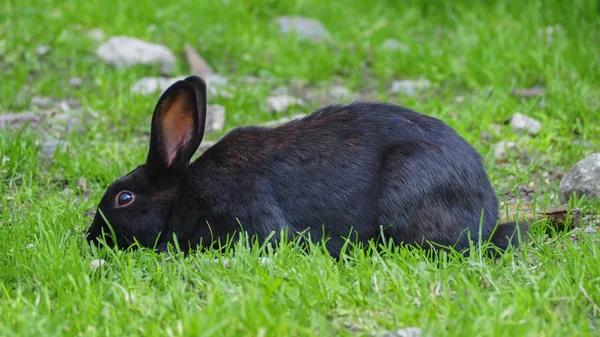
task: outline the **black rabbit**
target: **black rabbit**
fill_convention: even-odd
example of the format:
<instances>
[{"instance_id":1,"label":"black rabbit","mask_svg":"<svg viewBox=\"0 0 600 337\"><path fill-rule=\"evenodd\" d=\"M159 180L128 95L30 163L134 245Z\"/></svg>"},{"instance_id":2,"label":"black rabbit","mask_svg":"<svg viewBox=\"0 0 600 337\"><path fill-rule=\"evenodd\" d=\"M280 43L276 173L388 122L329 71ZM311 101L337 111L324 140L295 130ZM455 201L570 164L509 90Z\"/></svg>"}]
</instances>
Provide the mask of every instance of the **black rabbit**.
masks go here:
<instances>
[{"instance_id":1,"label":"black rabbit","mask_svg":"<svg viewBox=\"0 0 600 337\"><path fill-rule=\"evenodd\" d=\"M363 102L325 107L305 117L274 128L251 126L234 129L192 163L191 158L203 138L206 115L206 84L200 77L191 76L173 84L160 98L153 113L149 150L146 162L110 185L98 206L114 230L119 248L129 246L136 239L141 245L165 251L175 236L181 250L185 252L200 246L207 247L243 229L249 235L262 240L285 229L291 234L308 231L314 240L319 241L325 233L329 239L326 246L333 256L338 256L346 237L363 242L383 236L407 244L435 243L461 250L469 247L469 240L488 239L501 249L515 243L515 223L498 225L498 202L478 152L451 128L439 120L392 104ZM101 234L111 232L98 211L88 232L88 240L96 241Z\"/></svg>"}]
</instances>

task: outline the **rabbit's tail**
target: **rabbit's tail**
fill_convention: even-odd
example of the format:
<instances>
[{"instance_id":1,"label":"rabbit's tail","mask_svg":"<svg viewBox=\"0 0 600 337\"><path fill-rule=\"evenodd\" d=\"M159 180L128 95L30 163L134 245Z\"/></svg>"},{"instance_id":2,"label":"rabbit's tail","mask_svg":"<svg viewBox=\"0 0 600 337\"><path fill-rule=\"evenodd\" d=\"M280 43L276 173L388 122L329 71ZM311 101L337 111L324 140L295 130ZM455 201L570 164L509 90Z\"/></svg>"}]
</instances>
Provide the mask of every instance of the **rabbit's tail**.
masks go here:
<instances>
[{"instance_id":1,"label":"rabbit's tail","mask_svg":"<svg viewBox=\"0 0 600 337\"><path fill-rule=\"evenodd\" d=\"M504 250L511 246L515 248L525 239L525 236L531 222L507 222L498 224L490 240L492 244L501 249Z\"/></svg>"}]
</instances>

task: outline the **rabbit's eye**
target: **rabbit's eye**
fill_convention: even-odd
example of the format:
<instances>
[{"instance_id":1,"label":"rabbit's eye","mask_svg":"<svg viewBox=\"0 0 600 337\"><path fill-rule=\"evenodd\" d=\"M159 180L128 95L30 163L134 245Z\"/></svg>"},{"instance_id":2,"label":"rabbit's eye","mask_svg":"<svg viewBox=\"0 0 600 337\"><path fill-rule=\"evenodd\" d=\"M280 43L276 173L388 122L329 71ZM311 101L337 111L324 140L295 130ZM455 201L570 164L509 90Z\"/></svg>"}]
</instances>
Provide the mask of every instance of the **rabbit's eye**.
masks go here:
<instances>
[{"instance_id":1,"label":"rabbit's eye","mask_svg":"<svg viewBox=\"0 0 600 337\"><path fill-rule=\"evenodd\" d=\"M123 206L128 204L132 202L134 198L134 194L128 191L122 191L117 197L117 201L120 206Z\"/></svg>"}]
</instances>

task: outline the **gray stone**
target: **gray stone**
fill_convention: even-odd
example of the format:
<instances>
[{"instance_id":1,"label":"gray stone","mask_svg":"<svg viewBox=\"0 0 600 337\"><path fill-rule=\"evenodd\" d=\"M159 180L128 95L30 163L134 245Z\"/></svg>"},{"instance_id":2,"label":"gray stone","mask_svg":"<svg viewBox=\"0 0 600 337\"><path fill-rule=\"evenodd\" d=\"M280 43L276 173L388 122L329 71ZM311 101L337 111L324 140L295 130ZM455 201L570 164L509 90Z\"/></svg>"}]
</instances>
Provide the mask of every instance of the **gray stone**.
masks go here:
<instances>
[{"instance_id":1,"label":"gray stone","mask_svg":"<svg viewBox=\"0 0 600 337\"><path fill-rule=\"evenodd\" d=\"M49 108L53 106L54 105L54 101L52 98L43 96L36 96L31 99L31 104L41 108Z\"/></svg>"},{"instance_id":2,"label":"gray stone","mask_svg":"<svg viewBox=\"0 0 600 337\"><path fill-rule=\"evenodd\" d=\"M331 40L331 35L319 21L305 17L295 16L280 16L276 18L280 32L285 34L294 32L299 39L306 39L314 41L324 41Z\"/></svg>"},{"instance_id":3,"label":"gray stone","mask_svg":"<svg viewBox=\"0 0 600 337\"><path fill-rule=\"evenodd\" d=\"M228 84L227 79L218 75L214 75L206 79L207 87L207 93L209 97L209 101L213 97L233 98L233 93L227 89Z\"/></svg>"},{"instance_id":4,"label":"gray stone","mask_svg":"<svg viewBox=\"0 0 600 337\"><path fill-rule=\"evenodd\" d=\"M55 102L55 103L54 107L63 111L69 111L77 109L81 107L81 102L77 99L65 99Z\"/></svg>"},{"instance_id":5,"label":"gray stone","mask_svg":"<svg viewBox=\"0 0 600 337\"><path fill-rule=\"evenodd\" d=\"M160 95L173 84L179 80L183 80L187 76L169 77L154 77L148 76L140 79L134 83L130 89L131 93L145 95L156 94ZM218 96L230 98L232 97L232 93L226 90L228 80L220 75L215 74L204 79L207 85L207 95L212 96Z\"/></svg>"},{"instance_id":6,"label":"gray stone","mask_svg":"<svg viewBox=\"0 0 600 337\"><path fill-rule=\"evenodd\" d=\"M58 109L58 110L62 110L66 111L81 107L81 104L79 100L74 98L72 99L68 99L56 100L51 97L39 96L35 96L30 101L31 105L46 111L46 112Z\"/></svg>"},{"instance_id":7,"label":"gray stone","mask_svg":"<svg viewBox=\"0 0 600 337\"><path fill-rule=\"evenodd\" d=\"M146 65L159 65L161 74L172 74L176 67L176 58L170 49L162 45L149 43L132 37L124 36L116 36L111 38L106 42L99 46L96 52L97 56L109 64L119 67L126 67L139 64Z\"/></svg>"},{"instance_id":8,"label":"gray stone","mask_svg":"<svg viewBox=\"0 0 600 337\"><path fill-rule=\"evenodd\" d=\"M562 202L567 202L569 198L575 194L579 197L586 196L587 199L600 198L600 153L595 153L581 160L572 167L565 175L562 179L559 185L559 195Z\"/></svg>"},{"instance_id":9,"label":"gray stone","mask_svg":"<svg viewBox=\"0 0 600 337\"><path fill-rule=\"evenodd\" d=\"M410 48L406 44L394 39L389 38L382 42L382 43L381 47L386 50L393 52L396 51L400 51L406 54L410 53Z\"/></svg>"},{"instance_id":10,"label":"gray stone","mask_svg":"<svg viewBox=\"0 0 600 337\"><path fill-rule=\"evenodd\" d=\"M272 96L276 96L289 95L289 89L285 86L280 86L270 91L270 95Z\"/></svg>"},{"instance_id":11,"label":"gray stone","mask_svg":"<svg viewBox=\"0 0 600 337\"><path fill-rule=\"evenodd\" d=\"M130 89L132 93L145 95L154 94L158 93L161 94L169 87L177 81L186 78L182 76L182 77L169 78L165 77L144 77L135 82Z\"/></svg>"},{"instance_id":12,"label":"gray stone","mask_svg":"<svg viewBox=\"0 0 600 337\"><path fill-rule=\"evenodd\" d=\"M207 105L207 113L206 118L205 133L208 134L221 131L224 129L225 123L225 107L221 105L213 104L215 105Z\"/></svg>"},{"instance_id":13,"label":"gray stone","mask_svg":"<svg viewBox=\"0 0 600 337\"><path fill-rule=\"evenodd\" d=\"M491 123L490 125L490 129L497 135L500 135L501 133L501 126L499 124L495 123Z\"/></svg>"},{"instance_id":14,"label":"gray stone","mask_svg":"<svg viewBox=\"0 0 600 337\"><path fill-rule=\"evenodd\" d=\"M24 112L22 113L6 113L0 114L0 129L4 130L5 129L15 129L19 128L23 126L27 123L35 123L39 122L42 118L40 115L30 112Z\"/></svg>"},{"instance_id":15,"label":"gray stone","mask_svg":"<svg viewBox=\"0 0 600 337\"><path fill-rule=\"evenodd\" d=\"M517 113L512 116L510 123L511 128L514 132L521 133L527 133L531 135L534 135L541 131L542 126L540 122L533 118L519 113Z\"/></svg>"},{"instance_id":16,"label":"gray stone","mask_svg":"<svg viewBox=\"0 0 600 337\"><path fill-rule=\"evenodd\" d=\"M282 112L287 111L290 106L299 105L304 105L304 101L302 99L287 95L279 95L277 96L271 96L267 98L268 111L272 112L276 112L278 113Z\"/></svg>"},{"instance_id":17,"label":"gray stone","mask_svg":"<svg viewBox=\"0 0 600 337\"><path fill-rule=\"evenodd\" d=\"M492 145L492 148L495 160L504 160L508 158L508 152L511 152L517 150L517 144L514 142L506 141L502 141Z\"/></svg>"},{"instance_id":18,"label":"gray stone","mask_svg":"<svg viewBox=\"0 0 600 337\"><path fill-rule=\"evenodd\" d=\"M421 79L417 80L406 80L394 81L391 88L390 92L393 94L401 93L410 96L417 94L417 92L426 88L430 86L431 82L426 79Z\"/></svg>"},{"instance_id":19,"label":"gray stone","mask_svg":"<svg viewBox=\"0 0 600 337\"><path fill-rule=\"evenodd\" d=\"M51 49L49 46L45 45L41 45L36 48L36 54L39 56L43 56L49 53Z\"/></svg>"},{"instance_id":20,"label":"gray stone","mask_svg":"<svg viewBox=\"0 0 600 337\"><path fill-rule=\"evenodd\" d=\"M420 328L416 327L407 327L409 328L405 328L392 331L388 331L378 334L376 334L376 336L387 337L419 337L422 335L422 331Z\"/></svg>"},{"instance_id":21,"label":"gray stone","mask_svg":"<svg viewBox=\"0 0 600 337\"><path fill-rule=\"evenodd\" d=\"M355 101L359 99L360 97L349 89L345 87L341 86L333 86L329 91L329 95L333 98L337 100L348 101Z\"/></svg>"},{"instance_id":22,"label":"gray stone","mask_svg":"<svg viewBox=\"0 0 600 337\"><path fill-rule=\"evenodd\" d=\"M78 77L74 77L69 80L69 85L76 88L80 87L82 84L82 79Z\"/></svg>"},{"instance_id":23,"label":"gray stone","mask_svg":"<svg viewBox=\"0 0 600 337\"><path fill-rule=\"evenodd\" d=\"M220 87L228 85L229 82L228 79L220 75L216 74L211 74L211 75L204 77L204 79L208 86L215 87Z\"/></svg>"},{"instance_id":24,"label":"gray stone","mask_svg":"<svg viewBox=\"0 0 600 337\"><path fill-rule=\"evenodd\" d=\"M46 155L49 157L53 157L57 149L60 148L61 151L65 151L67 147L67 143L65 142L61 142L61 141L57 139L50 138L45 140L42 144L41 151L41 153Z\"/></svg>"},{"instance_id":25,"label":"gray stone","mask_svg":"<svg viewBox=\"0 0 600 337\"><path fill-rule=\"evenodd\" d=\"M48 114L45 121L48 127L61 132L70 132L76 130L80 134L86 131L83 127L80 118L74 113L79 111L67 110L63 110L63 112L56 113L52 114Z\"/></svg>"},{"instance_id":26,"label":"gray stone","mask_svg":"<svg viewBox=\"0 0 600 337\"><path fill-rule=\"evenodd\" d=\"M102 259L95 259L90 262L90 270L93 272L97 270L106 263L106 261Z\"/></svg>"}]
</instances>

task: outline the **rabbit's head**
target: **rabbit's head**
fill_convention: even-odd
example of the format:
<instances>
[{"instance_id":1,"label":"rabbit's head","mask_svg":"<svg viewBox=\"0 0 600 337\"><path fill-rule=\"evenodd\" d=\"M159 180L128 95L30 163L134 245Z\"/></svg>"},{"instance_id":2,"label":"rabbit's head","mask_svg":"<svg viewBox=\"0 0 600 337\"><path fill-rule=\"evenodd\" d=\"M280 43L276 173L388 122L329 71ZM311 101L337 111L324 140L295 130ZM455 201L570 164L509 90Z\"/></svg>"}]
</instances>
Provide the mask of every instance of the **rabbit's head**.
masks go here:
<instances>
[{"instance_id":1,"label":"rabbit's head","mask_svg":"<svg viewBox=\"0 0 600 337\"><path fill-rule=\"evenodd\" d=\"M118 246L123 248L129 246L136 240L144 247L153 247L159 235L166 226L170 211L177 193L178 186L188 167L191 159L203 138L206 115L206 83L200 78L193 75L183 80L176 82L163 93L159 99L152 118L150 143L146 162L114 182L108 187L99 204L93 221L87 232L87 240L94 243L105 233L104 238L110 246L114 244L111 233L115 234Z\"/></svg>"}]
</instances>

